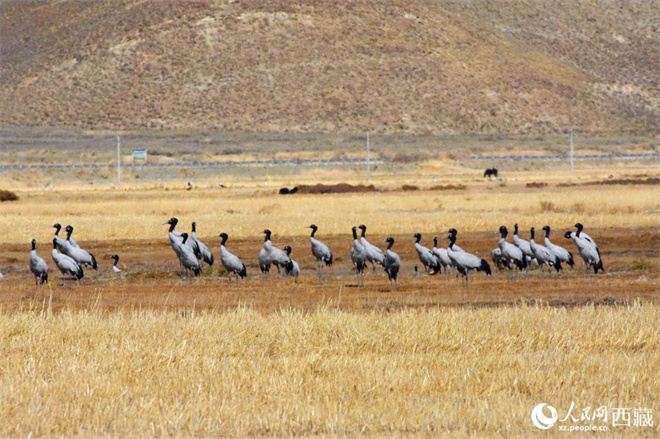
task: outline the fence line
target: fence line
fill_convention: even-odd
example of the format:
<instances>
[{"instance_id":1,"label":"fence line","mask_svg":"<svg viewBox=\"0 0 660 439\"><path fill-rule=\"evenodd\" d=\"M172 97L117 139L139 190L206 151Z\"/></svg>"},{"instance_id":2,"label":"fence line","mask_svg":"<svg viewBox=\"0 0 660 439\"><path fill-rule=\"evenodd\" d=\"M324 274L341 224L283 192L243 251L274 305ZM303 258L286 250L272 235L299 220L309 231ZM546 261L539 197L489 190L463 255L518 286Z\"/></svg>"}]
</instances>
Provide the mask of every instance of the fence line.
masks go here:
<instances>
[{"instance_id":1,"label":"fence line","mask_svg":"<svg viewBox=\"0 0 660 439\"><path fill-rule=\"evenodd\" d=\"M569 155L544 155L540 156L532 155L517 155L495 156L469 156L466 160L473 160L477 161L482 160L511 160L515 161L532 160L570 160L571 156ZM579 154L573 155L573 159L609 159L613 158L632 159L655 158L660 157L660 153L641 153L619 154L612 153L608 154Z\"/></svg>"},{"instance_id":2,"label":"fence line","mask_svg":"<svg viewBox=\"0 0 660 439\"><path fill-rule=\"evenodd\" d=\"M365 165L368 163L389 163L394 160L390 158L375 158L367 159L358 158L354 159L292 159L270 160L230 161L190 162L152 163L143 163L137 164L133 163L121 164L125 168L174 168L197 167L216 167L249 166L286 165L333 165L337 164L348 165ZM114 168L117 163L111 163L107 164L55 164L49 165L45 164L35 165L0 165L0 170L21 170L44 169L77 169L84 168L91 169Z\"/></svg>"}]
</instances>

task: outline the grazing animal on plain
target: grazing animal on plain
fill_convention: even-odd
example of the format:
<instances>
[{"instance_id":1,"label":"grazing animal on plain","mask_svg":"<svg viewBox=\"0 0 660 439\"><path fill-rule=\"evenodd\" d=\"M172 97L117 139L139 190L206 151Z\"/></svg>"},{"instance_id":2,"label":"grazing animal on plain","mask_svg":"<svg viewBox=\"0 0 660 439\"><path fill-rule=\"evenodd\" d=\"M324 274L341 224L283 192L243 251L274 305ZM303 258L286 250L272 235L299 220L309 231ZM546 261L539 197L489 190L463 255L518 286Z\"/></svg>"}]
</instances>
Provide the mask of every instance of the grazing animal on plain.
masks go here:
<instances>
[{"instance_id":1,"label":"grazing animal on plain","mask_svg":"<svg viewBox=\"0 0 660 439\"><path fill-rule=\"evenodd\" d=\"M323 266L333 266L333 257L331 252L329 248L326 244L319 240L315 238L315 233L317 232L318 228L314 223L308 227L312 229L310 237L312 255L315 257L318 263L318 272L321 277L323 275Z\"/></svg>"},{"instance_id":2,"label":"grazing animal on plain","mask_svg":"<svg viewBox=\"0 0 660 439\"><path fill-rule=\"evenodd\" d=\"M366 238L366 234L367 226L363 224L358 227L361 229L361 244L365 247L367 254L367 259L372 265L372 272L375 272L375 265L378 264L383 266L385 257L383 251L376 246L369 243Z\"/></svg>"},{"instance_id":3,"label":"grazing animal on plain","mask_svg":"<svg viewBox=\"0 0 660 439\"><path fill-rule=\"evenodd\" d=\"M530 245L535 258L539 263L542 268L543 264L548 265L549 269L550 275L552 274L551 268L556 268L554 269L558 272L562 270L561 263L558 259L550 250L543 246L535 243L535 229L533 226L530 230Z\"/></svg>"},{"instance_id":4,"label":"grazing animal on plain","mask_svg":"<svg viewBox=\"0 0 660 439\"><path fill-rule=\"evenodd\" d=\"M360 240L358 239L357 232L357 227L353 226L352 229L353 241L353 245L351 248L351 259L353 263L356 273L357 278L358 286L364 286L364 275L365 269L368 259L367 254L367 250Z\"/></svg>"},{"instance_id":5,"label":"grazing animal on plain","mask_svg":"<svg viewBox=\"0 0 660 439\"><path fill-rule=\"evenodd\" d=\"M223 232L218 236L221 238L220 251L220 257L221 265L227 270L230 287L232 283L232 274L235 276L237 285L240 279L246 279L247 275L246 268L240 259L229 251L226 247L226 243L228 239L228 234Z\"/></svg>"},{"instance_id":6,"label":"grazing animal on plain","mask_svg":"<svg viewBox=\"0 0 660 439\"><path fill-rule=\"evenodd\" d=\"M489 168L485 170L483 176L485 177L483 178L489 177L493 177L497 178L498 176L498 170L495 168Z\"/></svg>"},{"instance_id":7,"label":"grazing animal on plain","mask_svg":"<svg viewBox=\"0 0 660 439\"><path fill-rule=\"evenodd\" d=\"M208 246L206 246L201 240L197 239L196 232L196 222L192 222L192 229L190 238L194 243L198 251L197 257L202 261L206 262L209 266L213 266L214 260L213 255Z\"/></svg>"},{"instance_id":8,"label":"grazing animal on plain","mask_svg":"<svg viewBox=\"0 0 660 439\"><path fill-rule=\"evenodd\" d=\"M75 277L79 282L84 276L83 267L77 263L74 259L68 256L57 251L57 241L54 237L53 242L53 248L51 254L53 260L63 276L66 277L67 275Z\"/></svg>"},{"instance_id":9,"label":"grazing animal on plain","mask_svg":"<svg viewBox=\"0 0 660 439\"><path fill-rule=\"evenodd\" d=\"M412 236L415 238L415 243L414 245L421 263L422 263L425 268L427 274L435 274L441 271L441 266L439 261L433 253L428 248L424 246L420 243L422 236L420 233L416 233Z\"/></svg>"},{"instance_id":10,"label":"grazing animal on plain","mask_svg":"<svg viewBox=\"0 0 660 439\"><path fill-rule=\"evenodd\" d=\"M394 243L394 238L388 237L385 241L388 245L386 249L386 255L384 263L384 269L392 286L393 290L397 291L398 285L397 278L401 263L399 255L392 250Z\"/></svg>"},{"instance_id":11,"label":"grazing animal on plain","mask_svg":"<svg viewBox=\"0 0 660 439\"><path fill-rule=\"evenodd\" d=\"M32 238L31 245L31 249L29 257L29 266L30 270L35 277L35 281L37 286L41 284L42 285L48 281L48 267L44 259L39 256L36 251L36 240Z\"/></svg>"},{"instance_id":12,"label":"grazing animal on plain","mask_svg":"<svg viewBox=\"0 0 660 439\"><path fill-rule=\"evenodd\" d=\"M455 251L454 249L456 238L456 234L451 234L448 236L449 244L447 251L453 265L461 275L465 277L466 281L466 289L469 285L469 271L485 272L489 277L492 273L489 264L484 260L475 255L462 251Z\"/></svg>"},{"instance_id":13,"label":"grazing animal on plain","mask_svg":"<svg viewBox=\"0 0 660 439\"><path fill-rule=\"evenodd\" d=\"M527 269L527 258L519 247L509 243L505 240L508 234L508 230L505 226L501 226L499 230L501 236L498 245L500 250L509 270L509 280L510 282L513 278L514 265L521 269Z\"/></svg>"},{"instance_id":14,"label":"grazing animal on plain","mask_svg":"<svg viewBox=\"0 0 660 439\"><path fill-rule=\"evenodd\" d=\"M287 245L283 249L290 260L289 264L285 265L285 274L288 276L298 277L300 274L300 269L299 265L296 261L291 258L291 254L292 250L291 246Z\"/></svg>"},{"instance_id":15,"label":"grazing animal on plain","mask_svg":"<svg viewBox=\"0 0 660 439\"><path fill-rule=\"evenodd\" d=\"M572 253L560 246L556 245L551 242L549 237L551 230L550 226L546 225L541 229L545 231L545 236L544 241L545 247L549 250L562 262L568 264L572 269L574 266L574 261Z\"/></svg>"}]
</instances>

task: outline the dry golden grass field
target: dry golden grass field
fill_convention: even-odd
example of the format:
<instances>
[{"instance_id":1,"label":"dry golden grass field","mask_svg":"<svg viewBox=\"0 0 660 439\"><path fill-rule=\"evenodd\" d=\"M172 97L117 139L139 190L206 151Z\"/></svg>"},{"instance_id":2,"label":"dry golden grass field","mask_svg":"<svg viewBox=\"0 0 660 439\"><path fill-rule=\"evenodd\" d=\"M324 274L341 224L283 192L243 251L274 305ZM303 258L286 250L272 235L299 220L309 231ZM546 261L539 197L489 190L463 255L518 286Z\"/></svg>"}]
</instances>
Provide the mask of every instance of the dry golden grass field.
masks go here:
<instances>
[{"instance_id":1,"label":"dry golden grass field","mask_svg":"<svg viewBox=\"0 0 660 439\"><path fill-rule=\"evenodd\" d=\"M570 406L646 407L660 410L660 245L658 185L639 183L658 176L657 167L646 165L584 168L578 178L558 169L540 178L537 171L514 171L501 182L486 181L452 162L432 162L422 165L415 174L373 175L378 193L277 196L277 187L329 179L359 183L340 171L310 171L294 180L273 180L266 188L249 179L230 181L233 187L183 190L174 183L130 184L121 191L75 186L43 191L9 184L21 200L0 205L0 342L0 436L162 436L333 435L485 437L527 437L541 433L530 422L531 409L543 401L565 413ZM469 290L453 276L411 276L417 259L411 234L421 232L426 246L452 226L458 229L460 246L486 259L497 245L496 228L518 222L526 239L531 227L553 226L552 241L575 252L576 268L551 277L536 270L509 283L504 272L472 275ZM219 232L231 235L227 246L247 264L248 280L232 290L218 263L197 279L180 279L164 221L176 215L184 231L196 220L199 234L218 258ZM403 262L398 291L392 293L382 269L366 275L365 286L358 289L349 256L351 226L366 222L370 241L383 247L384 238L393 236ZM50 255L53 222L75 225L76 240L95 254L101 265L98 271L86 270L83 284L63 286ZM262 277L256 263L265 227L272 229L275 246L291 245L304 274L300 278ZM607 273L588 277L572 243L561 236L579 220L599 243ZM319 225L317 236L332 248L336 261L320 281L308 246L309 223ZM37 291L27 264L31 238L50 267L51 284ZM654 427L611 428L603 435L648 437L660 434L656 415ZM124 275L116 275L103 255L119 253ZM614 167L616 178L632 180L638 184L603 184ZM401 191L401 184L416 184L421 190ZM444 190L431 187L462 184L464 188ZM563 435L556 427L543 436ZM528 187L542 181L548 186Z\"/></svg>"}]
</instances>

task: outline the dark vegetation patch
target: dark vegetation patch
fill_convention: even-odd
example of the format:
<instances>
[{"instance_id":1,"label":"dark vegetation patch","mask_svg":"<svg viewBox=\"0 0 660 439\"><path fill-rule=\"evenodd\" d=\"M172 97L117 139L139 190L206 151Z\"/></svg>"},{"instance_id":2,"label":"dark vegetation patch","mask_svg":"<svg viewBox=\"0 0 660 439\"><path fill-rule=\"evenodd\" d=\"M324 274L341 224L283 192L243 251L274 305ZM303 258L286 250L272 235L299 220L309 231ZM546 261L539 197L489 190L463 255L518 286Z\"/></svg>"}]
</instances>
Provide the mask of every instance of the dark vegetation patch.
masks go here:
<instances>
[{"instance_id":1,"label":"dark vegetation patch","mask_svg":"<svg viewBox=\"0 0 660 439\"><path fill-rule=\"evenodd\" d=\"M460 184L452 185L454 184L450 184L446 185L436 185L431 187L430 190L462 190L466 189L466 185Z\"/></svg>"},{"instance_id":2,"label":"dark vegetation patch","mask_svg":"<svg viewBox=\"0 0 660 439\"><path fill-rule=\"evenodd\" d=\"M7 190L0 190L0 202L9 201L15 201L19 199L18 194L17 196L14 192Z\"/></svg>"},{"instance_id":3,"label":"dark vegetation patch","mask_svg":"<svg viewBox=\"0 0 660 439\"><path fill-rule=\"evenodd\" d=\"M376 192L379 190L373 185L353 185L345 183L341 183L337 184L329 185L324 184L320 184L308 186L304 185L298 186L298 192L305 194L317 194L340 193L348 193L371 192Z\"/></svg>"},{"instance_id":4,"label":"dark vegetation patch","mask_svg":"<svg viewBox=\"0 0 660 439\"><path fill-rule=\"evenodd\" d=\"M581 183L561 183L557 184L557 187L589 186L598 185L660 185L660 178L656 177L650 177L645 179L639 178L617 179L611 179L600 181L596 181Z\"/></svg>"},{"instance_id":5,"label":"dark vegetation patch","mask_svg":"<svg viewBox=\"0 0 660 439\"><path fill-rule=\"evenodd\" d=\"M402 184L402 190L405 191L416 191L420 190L419 186L413 185L404 184L403 186Z\"/></svg>"},{"instance_id":6,"label":"dark vegetation patch","mask_svg":"<svg viewBox=\"0 0 660 439\"><path fill-rule=\"evenodd\" d=\"M526 186L528 188L540 188L548 186L548 183L542 182L529 182L531 183L527 183Z\"/></svg>"}]
</instances>

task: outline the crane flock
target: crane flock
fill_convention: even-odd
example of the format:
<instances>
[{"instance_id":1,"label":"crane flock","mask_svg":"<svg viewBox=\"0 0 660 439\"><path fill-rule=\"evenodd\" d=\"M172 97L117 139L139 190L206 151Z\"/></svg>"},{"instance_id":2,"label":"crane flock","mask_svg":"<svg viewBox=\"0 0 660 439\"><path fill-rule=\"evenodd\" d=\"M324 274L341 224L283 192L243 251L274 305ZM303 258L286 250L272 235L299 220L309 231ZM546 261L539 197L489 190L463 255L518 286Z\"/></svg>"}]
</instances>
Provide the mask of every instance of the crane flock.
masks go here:
<instances>
[{"instance_id":1,"label":"crane flock","mask_svg":"<svg viewBox=\"0 0 660 439\"><path fill-rule=\"evenodd\" d=\"M505 225L500 227L498 245L491 253L491 261L499 270L508 269L508 281L514 281L516 271L523 271L527 277L530 266L540 267L542 272L546 266L550 277L553 270L558 273L564 270L564 265L574 268L573 253L550 241L551 227L546 225L542 229L545 233L543 244L536 242L535 228L531 226L529 242L519 237L519 227L516 222L511 243L507 239L509 231ZM491 265L485 260L464 250L456 244L458 232L454 227L447 231L448 247L441 247L438 237L434 237L432 250L422 244L422 234L416 233L412 236L419 261L429 276L444 272L447 276L453 271L464 278L466 287L469 283L469 272L483 272L488 276L492 275ZM393 249L395 239L389 236L385 241L387 247L384 251L366 239L366 225L361 224L351 229L353 239L350 255L358 286L364 286L365 268L370 264L374 273L377 265L382 266L393 290L397 290L401 259ZM163 224L169 225L168 235L171 246L179 262L181 278L191 274L198 277L202 271L202 264L214 265L213 251L196 236L197 224L193 221L191 233L175 231L179 219L173 217ZM71 278L80 282L84 277L84 267L99 269L95 256L81 247L72 237L74 229L70 224L65 227L66 239L59 236L62 226L56 222L51 256L64 279ZM293 249L289 244L280 249L273 244L271 230L265 228L263 245L257 256L258 265L266 278L270 277L270 266L275 266L280 275L298 277L301 273L300 265L291 257ZM574 242L579 256L583 259L588 274L593 270L595 274L604 269L600 251L594 239L583 231L584 227L581 223L575 223L576 231L566 231L563 237ZM228 234L224 232L217 235L220 239L220 263L226 272L231 286L233 277L236 283L247 278L246 266L239 257L227 249ZM317 274L323 279L325 267L333 266L333 255L329 247L315 236L319 228L312 223L310 236L311 254L317 262ZM48 264L36 252L36 240L32 239L29 257L29 267L38 286L48 282ZM113 272L125 274L118 264L119 256L115 254L104 257L114 261ZM420 276L416 263L414 276Z\"/></svg>"}]
</instances>

